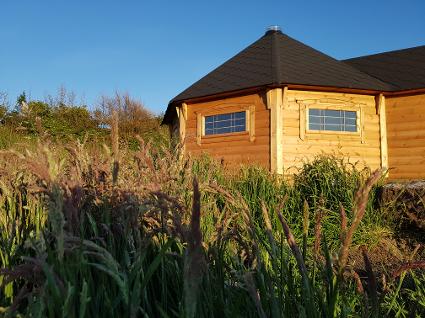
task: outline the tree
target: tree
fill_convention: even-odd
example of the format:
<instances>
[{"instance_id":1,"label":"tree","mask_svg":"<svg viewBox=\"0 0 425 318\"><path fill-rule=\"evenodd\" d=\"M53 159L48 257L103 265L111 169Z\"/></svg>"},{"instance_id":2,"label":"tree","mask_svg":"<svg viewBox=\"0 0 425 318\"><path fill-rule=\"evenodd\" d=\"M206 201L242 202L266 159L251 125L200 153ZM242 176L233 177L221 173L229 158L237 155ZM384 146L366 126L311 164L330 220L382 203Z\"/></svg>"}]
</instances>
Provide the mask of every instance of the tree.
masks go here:
<instances>
[{"instance_id":1,"label":"tree","mask_svg":"<svg viewBox=\"0 0 425 318\"><path fill-rule=\"evenodd\" d=\"M45 117L51 113L51 109L47 103L40 101L32 101L28 102L28 112L32 118L37 116L41 117Z\"/></svg>"},{"instance_id":2,"label":"tree","mask_svg":"<svg viewBox=\"0 0 425 318\"><path fill-rule=\"evenodd\" d=\"M117 92L113 97L102 96L99 104L99 108L94 113L103 124L110 124L110 119L113 111L118 112L120 136L121 135L126 138L130 138L137 135L141 135L154 129L159 126L154 114L147 109L143 104L143 103L133 98L127 93L121 94Z\"/></svg>"},{"instance_id":3,"label":"tree","mask_svg":"<svg viewBox=\"0 0 425 318\"><path fill-rule=\"evenodd\" d=\"M16 104L16 108L19 113L22 109L22 105L26 104L27 103L27 99L25 91L23 91L17 98Z\"/></svg>"},{"instance_id":4,"label":"tree","mask_svg":"<svg viewBox=\"0 0 425 318\"><path fill-rule=\"evenodd\" d=\"M9 103L8 98L8 94L5 92L1 92L0 90L0 106L8 108Z\"/></svg>"},{"instance_id":5,"label":"tree","mask_svg":"<svg viewBox=\"0 0 425 318\"><path fill-rule=\"evenodd\" d=\"M74 106L77 104L76 101L76 94L72 91L67 90L63 85L62 85L58 88L56 96L50 95L50 94L45 97L45 102L51 107L70 106Z\"/></svg>"},{"instance_id":6,"label":"tree","mask_svg":"<svg viewBox=\"0 0 425 318\"><path fill-rule=\"evenodd\" d=\"M30 135L39 134L41 130L48 136L52 137L58 140L70 140L83 137L87 134L94 136L100 132L97 122L89 111L84 105L78 106L74 104L76 94L67 92L65 88L61 86L56 97L49 95L46 101L34 100L28 100L25 91L18 96L16 104L17 111L8 113L5 123L15 131L24 134ZM0 105L0 119L1 121L2 110Z\"/></svg>"},{"instance_id":7,"label":"tree","mask_svg":"<svg viewBox=\"0 0 425 318\"><path fill-rule=\"evenodd\" d=\"M169 134L167 128L161 126L162 116L156 115L147 109L142 102L133 98L127 93L118 93L117 91L113 97L101 96L97 109L93 112L93 116L99 124L99 127L109 128L111 124L112 113L115 112L118 114L118 120L119 134L122 140L126 141L130 147L135 147L138 143L136 137L139 136L145 140L158 144L168 143L169 139Z\"/></svg>"},{"instance_id":8,"label":"tree","mask_svg":"<svg viewBox=\"0 0 425 318\"><path fill-rule=\"evenodd\" d=\"M6 115L7 115L9 103L8 102L8 98L7 93L3 92L0 92L0 120L3 124Z\"/></svg>"}]
</instances>

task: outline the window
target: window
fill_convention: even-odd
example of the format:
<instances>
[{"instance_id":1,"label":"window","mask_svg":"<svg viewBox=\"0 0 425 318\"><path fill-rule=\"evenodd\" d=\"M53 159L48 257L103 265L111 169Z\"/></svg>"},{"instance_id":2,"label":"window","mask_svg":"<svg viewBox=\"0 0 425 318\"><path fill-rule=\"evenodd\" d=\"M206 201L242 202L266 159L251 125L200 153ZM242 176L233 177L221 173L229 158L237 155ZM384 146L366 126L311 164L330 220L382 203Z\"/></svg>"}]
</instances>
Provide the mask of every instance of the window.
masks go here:
<instances>
[{"instance_id":1,"label":"window","mask_svg":"<svg viewBox=\"0 0 425 318\"><path fill-rule=\"evenodd\" d=\"M308 120L309 126L309 130L324 131L349 132L357 132L357 112L355 111L338 110L324 109L313 109L309 109Z\"/></svg>"},{"instance_id":2,"label":"window","mask_svg":"<svg viewBox=\"0 0 425 318\"><path fill-rule=\"evenodd\" d=\"M236 112L209 116L205 116L205 135L211 135L228 133L241 132L246 131L246 114L245 110L240 112Z\"/></svg>"},{"instance_id":3,"label":"window","mask_svg":"<svg viewBox=\"0 0 425 318\"><path fill-rule=\"evenodd\" d=\"M215 137L223 137L232 139L232 137L242 138L242 139L246 138L251 142L255 142L255 105L247 104L220 103L203 112L196 112L196 141L199 146L203 143L203 139L207 143L215 142L218 139Z\"/></svg>"}]
</instances>

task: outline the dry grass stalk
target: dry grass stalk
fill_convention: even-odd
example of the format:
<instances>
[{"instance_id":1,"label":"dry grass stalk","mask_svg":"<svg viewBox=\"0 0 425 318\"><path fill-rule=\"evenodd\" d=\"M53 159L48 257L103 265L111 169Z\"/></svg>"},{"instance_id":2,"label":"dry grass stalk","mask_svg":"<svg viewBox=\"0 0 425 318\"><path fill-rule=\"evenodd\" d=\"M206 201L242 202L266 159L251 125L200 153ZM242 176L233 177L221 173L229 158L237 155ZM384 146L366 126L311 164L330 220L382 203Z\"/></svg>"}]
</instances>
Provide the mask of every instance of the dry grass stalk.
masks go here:
<instances>
[{"instance_id":1,"label":"dry grass stalk","mask_svg":"<svg viewBox=\"0 0 425 318\"><path fill-rule=\"evenodd\" d=\"M49 199L49 220L51 225L51 229L53 234L56 238L56 248L59 261L62 260L64 256L64 238L65 234L64 232L65 220L63 212L63 208L64 200L62 192L60 186L54 182L50 195Z\"/></svg>"},{"instance_id":2,"label":"dry grass stalk","mask_svg":"<svg viewBox=\"0 0 425 318\"><path fill-rule=\"evenodd\" d=\"M307 200L304 200L303 209L303 255L304 259L306 257L307 245L307 240L310 223L309 216L309 206Z\"/></svg>"},{"instance_id":3,"label":"dry grass stalk","mask_svg":"<svg viewBox=\"0 0 425 318\"><path fill-rule=\"evenodd\" d=\"M151 193L152 199L145 201L145 204L151 208L150 212L144 214L143 221L147 226L146 230L148 231L152 230L151 225L155 224L160 224L161 231L168 231L168 234L174 237L180 237L181 241L187 242L188 240L187 236L188 232L184 226L182 218L184 214L184 208L177 198L171 196L161 191L155 191ZM151 219L155 219L154 223Z\"/></svg>"},{"instance_id":4,"label":"dry grass stalk","mask_svg":"<svg viewBox=\"0 0 425 318\"><path fill-rule=\"evenodd\" d=\"M340 239L342 243L345 239L347 230L347 219L346 212L344 207L341 202L340 204L340 208L341 224L341 228Z\"/></svg>"},{"instance_id":5,"label":"dry grass stalk","mask_svg":"<svg viewBox=\"0 0 425 318\"><path fill-rule=\"evenodd\" d=\"M392 277L394 279L398 277L404 272L410 270L421 269L425 269L425 261L418 261L414 262L410 262L403 265L393 272Z\"/></svg>"},{"instance_id":6,"label":"dry grass stalk","mask_svg":"<svg viewBox=\"0 0 425 318\"><path fill-rule=\"evenodd\" d=\"M266 227L266 233L269 239L272 249L272 255L276 255L276 244L273 234L271 222L269 216L268 210L264 203L265 202L261 202L262 208L262 212L264 220Z\"/></svg>"},{"instance_id":7,"label":"dry grass stalk","mask_svg":"<svg viewBox=\"0 0 425 318\"><path fill-rule=\"evenodd\" d=\"M245 246L245 251L248 261L246 265L249 267L255 267L257 264L256 260L260 258L260 249L257 242L257 238L254 230L255 226L252 220L249 209L244 200L240 196L238 201L239 201L242 207L241 212L244 221L245 229L248 233L252 240L246 240L245 244L243 244L243 240L244 241L241 235L239 235L240 240L238 241Z\"/></svg>"},{"instance_id":8,"label":"dry grass stalk","mask_svg":"<svg viewBox=\"0 0 425 318\"><path fill-rule=\"evenodd\" d=\"M280 212L278 212L278 216L283 228L288 244L290 247L294 256L295 256L299 270L304 279L308 280L308 275L307 268L306 268L302 254L288 225L283 216Z\"/></svg>"},{"instance_id":9,"label":"dry grass stalk","mask_svg":"<svg viewBox=\"0 0 425 318\"><path fill-rule=\"evenodd\" d=\"M306 237L308 234L309 226L310 222L309 217L309 206L307 200L304 200L303 207L303 233Z\"/></svg>"},{"instance_id":10,"label":"dry grass stalk","mask_svg":"<svg viewBox=\"0 0 425 318\"><path fill-rule=\"evenodd\" d=\"M387 283L387 279L385 274L382 274L382 289L384 293L389 292L389 289Z\"/></svg>"},{"instance_id":11,"label":"dry grass stalk","mask_svg":"<svg viewBox=\"0 0 425 318\"><path fill-rule=\"evenodd\" d=\"M276 210L279 211L283 211L284 207L288 200L289 196L290 195L286 194L285 195L282 200L278 203L277 208Z\"/></svg>"},{"instance_id":12,"label":"dry grass stalk","mask_svg":"<svg viewBox=\"0 0 425 318\"><path fill-rule=\"evenodd\" d=\"M356 291L360 294L364 294L364 290L363 285L361 281L360 277L356 271L352 270L351 269L351 274L353 277L355 281L356 285Z\"/></svg>"},{"instance_id":13,"label":"dry grass stalk","mask_svg":"<svg viewBox=\"0 0 425 318\"><path fill-rule=\"evenodd\" d=\"M257 239L256 235L254 231L255 225L252 220L250 213L250 210L247 204L240 194L235 197L235 196L228 191L217 185L211 182L207 188L209 192L223 195L227 204L235 208L239 209L241 215L243 219L245 225L243 229L239 227L235 233L236 234L233 238L242 246L242 250L245 254L247 259L246 263L251 265L255 263L255 258L259 256L259 248L257 243ZM248 242L249 241L244 240L240 234L245 230L252 239Z\"/></svg>"},{"instance_id":14,"label":"dry grass stalk","mask_svg":"<svg viewBox=\"0 0 425 318\"><path fill-rule=\"evenodd\" d=\"M319 207L316 211L315 216L314 237L315 238L314 242L313 255L315 260L318 261L319 259L320 254L321 236L322 225L323 213L323 207L322 209L323 203L323 199L321 198L319 202Z\"/></svg>"},{"instance_id":15,"label":"dry grass stalk","mask_svg":"<svg viewBox=\"0 0 425 318\"><path fill-rule=\"evenodd\" d=\"M233 228L232 226L234 219L235 214L230 212L232 211L226 207L225 207L221 213L219 211L219 210L215 205L214 209L219 213L220 213L215 223L215 231L212 233L210 242L213 244L220 244L225 240L231 237L232 235L228 233L232 232Z\"/></svg>"},{"instance_id":16,"label":"dry grass stalk","mask_svg":"<svg viewBox=\"0 0 425 318\"><path fill-rule=\"evenodd\" d=\"M198 179L194 178L193 183L193 197L192 214L190 226L190 238L188 244L189 250L194 250L201 247L202 236L200 226L201 205L200 198L199 185L197 180Z\"/></svg>"},{"instance_id":17,"label":"dry grass stalk","mask_svg":"<svg viewBox=\"0 0 425 318\"><path fill-rule=\"evenodd\" d=\"M417 244L412 253L410 256L410 261L413 261L415 257L421 248L422 246L422 244Z\"/></svg>"},{"instance_id":18,"label":"dry grass stalk","mask_svg":"<svg viewBox=\"0 0 425 318\"><path fill-rule=\"evenodd\" d=\"M117 157L119 153L119 124L118 113L115 109L112 113L111 124L111 138L112 152L114 159L117 159Z\"/></svg>"},{"instance_id":19,"label":"dry grass stalk","mask_svg":"<svg viewBox=\"0 0 425 318\"><path fill-rule=\"evenodd\" d=\"M36 130L39 135L39 136L43 136L44 134L44 130L43 130L41 118L38 116L36 116L35 119L35 124Z\"/></svg>"},{"instance_id":20,"label":"dry grass stalk","mask_svg":"<svg viewBox=\"0 0 425 318\"><path fill-rule=\"evenodd\" d=\"M8 283L18 279L22 279L26 282L20 289L17 295L14 297L12 305L6 310L7 316L5 317L13 316L14 313L18 308L22 301L26 300L26 298L30 293L30 289L36 290L36 293L41 293L46 279L46 269L53 278L54 282L58 288L60 293L65 294L65 287L63 282L57 274L53 271L51 267L46 264L45 260L39 257L35 258L31 257L23 257L24 263L13 267L12 269L0 268L0 275L4 275L5 279L3 280L2 287Z\"/></svg>"},{"instance_id":21,"label":"dry grass stalk","mask_svg":"<svg viewBox=\"0 0 425 318\"><path fill-rule=\"evenodd\" d=\"M80 228L80 216L79 212L81 208L81 205L84 201L84 189L79 185L76 184L71 186L65 185L63 193L64 202L63 203L64 213L66 217L66 228L69 233L76 235Z\"/></svg>"},{"instance_id":22,"label":"dry grass stalk","mask_svg":"<svg viewBox=\"0 0 425 318\"><path fill-rule=\"evenodd\" d=\"M247 207L245 203L244 205L244 200L239 200L234 197L230 192L224 189L215 183L211 182L206 189L210 192L223 195L227 204L235 207L240 208L246 209Z\"/></svg>"},{"instance_id":23,"label":"dry grass stalk","mask_svg":"<svg viewBox=\"0 0 425 318\"><path fill-rule=\"evenodd\" d=\"M200 284L201 284L203 275L206 269L206 263L202 243L202 235L200 227L200 223L201 207L199 187L197 179L194 177L193 184L193 198L192 213L190 225L187 235L188 245L186 253L184 269L184 283L185 305L186 313L187 317L195 317Z\"/></svg>"},{"instance_id":24,"label":"dry grass stalk","mask_svg":"<svg viewBox=\"0 0 425 318\"><path fill-rule=\"evenodd\" d=\"M377 300L377 284L376 277L373 271L372 265L370 261L368 256L366 247L362 245L362 249L361 247L363 257L368 280L368 288L370 293L372 297L370 298Z\"/></svg>"},{"instance_id":25,"label":"dry grass stalk","mask_svg":"<svg viewBox=\"0 0 425 318\"><path fill-rule=\"evenodd\" d=\"M338 263L340 273L341 275L346 266L348 258L349 251L352 241L354 233L358 227L365 213L370 191L375 183L382 177L383 170L377 170L371 174L371 175L366 181L364 185L358 190L355 196L354 204L353 209L353 219L351 225L348 230L345 236L343 241L339 252Z\"/></svg>"},{"instance_id":26,"label":"dry grass stalk","mask_svg":"<svg viewBox=\"0 0 425 318\"><path fill-rule=\"evenodd\" d=\"M251 272L247 272L244 276L245 283L249 293L256 307L259 317L263 318L267 317L262 307L261 302L260 295L255 285L255 284L252 273Z\"/></svg>"},{"instance_id":27,"label":"dry grass stalk","mask_svg":"<svg viewBox=\"0 0 425 318\"><path fill-rule=\"evenodd\" d=\"M119 165L119 122L118 115L117 111L114 110L112 113L111 134L112 153L113 159L112 179L114 185L116 184L118 179Z\"/></svg>"}]
</instances>

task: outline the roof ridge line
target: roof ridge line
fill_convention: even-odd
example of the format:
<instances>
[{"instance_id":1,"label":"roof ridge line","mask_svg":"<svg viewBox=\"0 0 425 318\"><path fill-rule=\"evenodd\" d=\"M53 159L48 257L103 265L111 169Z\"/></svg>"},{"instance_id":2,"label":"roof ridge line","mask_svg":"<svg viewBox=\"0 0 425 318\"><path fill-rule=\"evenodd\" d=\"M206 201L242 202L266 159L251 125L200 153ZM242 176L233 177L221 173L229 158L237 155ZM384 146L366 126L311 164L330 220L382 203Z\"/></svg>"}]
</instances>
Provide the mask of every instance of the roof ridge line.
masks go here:
<instances>
[{"instance_id":1,"label":"roof ridge line","mask_svg":"<svg viewBox=\"0 0 425 318\"><path fill-rule=\"evenodd\" d=\"M348 63L342 60L340 61L351 67L362 73L379 81L392 87L397 89L401 89L401 87L399 85L389 82L378 77L374 75L369 73L369 72L362 70L359 69L354 66L353 66Z\"/></svg>"},{"instance_id":2,"label":"roof ridge line","mask_svg":"<svg viewBox=\"0 0 425 318\"><path fill-rule=\"evenodd\" d=\"M281 63L278 45L278 41L277 38L278 32L274 32L271 36L271 46L272 50L271 63L272 70L273 82L272 84L281 84L282 79L280 75L281 73L280 71Z\"/></svg>"},{"instance_id":3,"label":"roof ridge line","mask_svg":"<svg viewBox=\"0 0 425 318\"><path fill-rule=\"evenodd\" d=\"M350 64L348 61L344 60L337 60L337 61L342 63L351 68L363 74L376 80L377 80L382 83L393 87L394 88L400 88L398 85L388 82L378 77L371 74L370 73L360 69L355 66Z\"/></svg>"},{"instance_id":4,"label":"roof ridge line","mask_svg":"<svg viewBox=\"0 0 425 318\"><path fill-rule=\"evenodd\" d=\"M404 51L407 51L420 48L425 47L425 45L419 45L417 46L416 46L405 48L387 51L376 53L368 54L349 58L340 60L341 61L345 62L346 61L352 60L365 58L370 57L387 54L396 53Z\"/></svg>"},{"instance_id":5,"label":"roof ridge line","mask_svg":"<svg viewBox=\"0 0 425 318\"><path fill-rule=\"evenodd\" d=\"M378 81L382 84L388 85L390 86L394 86L393 84L371 75L351 65L344 60L341 60L334 57L317 49L290 36L281 32L280 33L280 34L299 44L309 48L319 54L331 59L339 64L347 66L353 70L361 74L370 78ZM280 76L281 75L279 72L278 77L280 81L276 84L282 84L282 80ZM279 64L280 62L280 56L279 58Z\"/></svg>"}]
</instances>

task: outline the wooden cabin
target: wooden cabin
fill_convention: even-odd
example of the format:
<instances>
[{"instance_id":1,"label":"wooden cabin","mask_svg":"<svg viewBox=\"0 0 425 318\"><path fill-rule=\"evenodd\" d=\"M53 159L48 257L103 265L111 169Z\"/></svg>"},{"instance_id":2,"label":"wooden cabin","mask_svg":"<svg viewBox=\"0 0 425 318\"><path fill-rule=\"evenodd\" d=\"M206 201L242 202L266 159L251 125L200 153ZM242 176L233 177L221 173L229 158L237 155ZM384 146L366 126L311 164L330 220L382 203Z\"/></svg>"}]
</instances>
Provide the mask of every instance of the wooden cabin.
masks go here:
<instances>
[{"instance_id":1,"label":"wooden cabin","mask_svg":"<svg viewBox=\"0 0 425 318\"><path fill-rule=\"evenodd\" d=\"M327 153L342 156L351 162L358 162L373 169L381 167L389 168L390 179L425 179L425 46L338 61L284 34L276 27L272 27L258 40L195 83L170 101L163 122L170 126L170 132L183 142L185 151L193 155L198 155L205 152L229 165L257 164L280 174L293 174L304 162L321 153Z\"/></svg>"}]
</instances>

